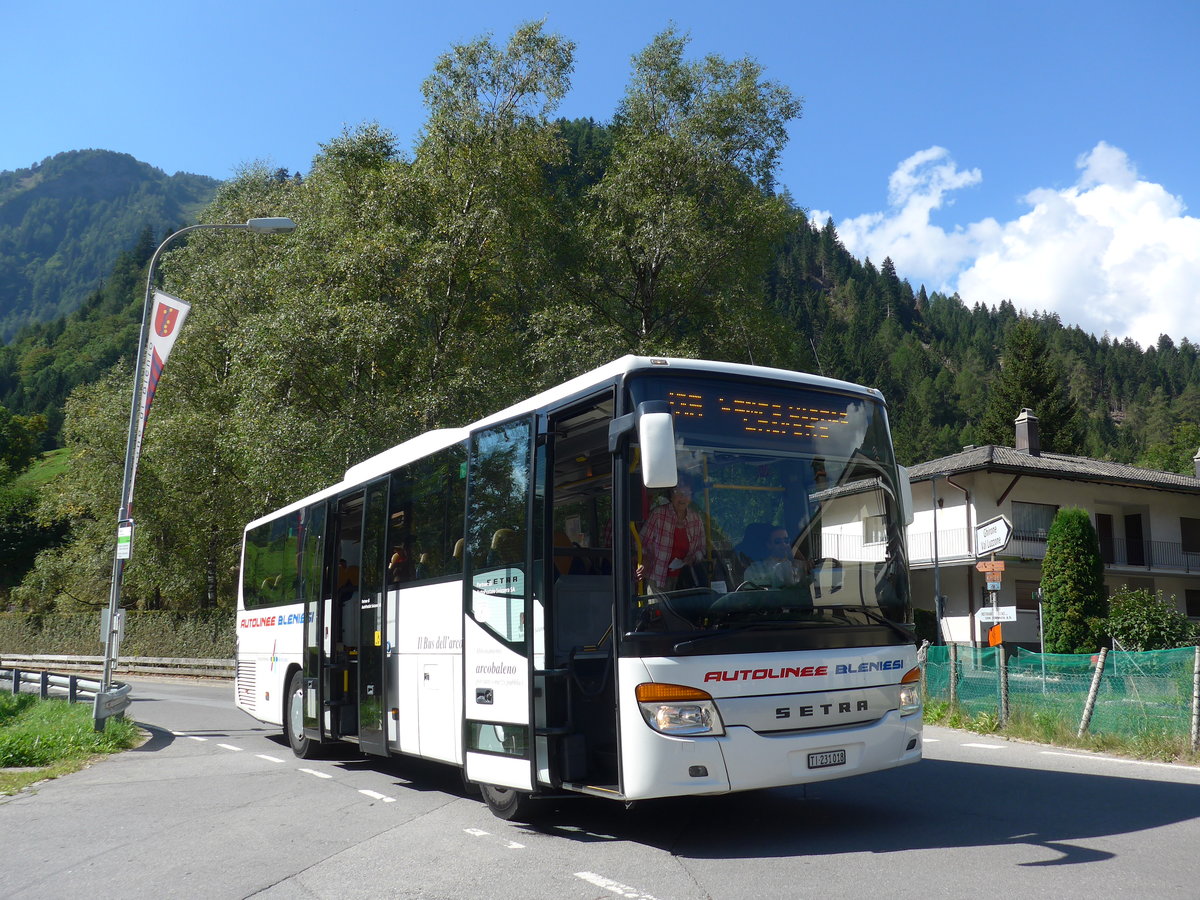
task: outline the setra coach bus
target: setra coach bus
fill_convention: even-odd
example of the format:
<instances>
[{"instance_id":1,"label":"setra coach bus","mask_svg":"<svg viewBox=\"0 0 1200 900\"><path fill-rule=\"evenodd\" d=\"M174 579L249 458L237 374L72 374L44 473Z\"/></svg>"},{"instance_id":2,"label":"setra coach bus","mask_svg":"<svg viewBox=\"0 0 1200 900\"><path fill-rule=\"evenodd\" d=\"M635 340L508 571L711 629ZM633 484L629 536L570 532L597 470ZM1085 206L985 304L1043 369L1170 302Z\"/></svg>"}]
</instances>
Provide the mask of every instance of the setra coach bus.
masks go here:
<instances>
[{"instance_id":1,"label":"setra coach bus","mask_svg":"<svg viewBox=\"0 0 1200 900\"><path fill-rule=\"evenodd\" d=\"M912 506L907 472L895 462L884 400L878 391L822 377L739 364L627 356L463 428L430 431L350 468L341 482L253 521L245 529L237 614L236 705L260 721L281 725L294 752L303 759L331 742L351 742L367 754L416 756L460 766L496 815L520 817L538 796L585 794L624 800L717 794L826 780L909 764L921 759L922 704L904 538Z\"/></svg>"}]
</instances>

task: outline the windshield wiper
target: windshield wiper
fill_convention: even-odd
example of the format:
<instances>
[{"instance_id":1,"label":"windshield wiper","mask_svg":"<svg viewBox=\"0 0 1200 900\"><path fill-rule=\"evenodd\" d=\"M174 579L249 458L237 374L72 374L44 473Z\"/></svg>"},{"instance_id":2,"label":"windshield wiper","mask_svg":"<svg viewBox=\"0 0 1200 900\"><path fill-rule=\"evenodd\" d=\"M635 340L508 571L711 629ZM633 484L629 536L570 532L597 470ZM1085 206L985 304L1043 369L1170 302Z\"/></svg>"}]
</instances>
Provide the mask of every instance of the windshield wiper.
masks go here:
<instances>
[{"instance_id":1,"label":"windshield wiper","mask_svg":"<svg viewBox=\"0 0 1200 900\"><path fill-rule=\"evenodd\" d=\"M916 643L914 635L898 623L891 620L881 613L864 606L821 606L813 608L832 612L839 611L852 611L860 613L870 620L887 627L903 637L906 643ZM846 617L842 617L849 624L854 624Z\"/></svg>"}]
</instances>

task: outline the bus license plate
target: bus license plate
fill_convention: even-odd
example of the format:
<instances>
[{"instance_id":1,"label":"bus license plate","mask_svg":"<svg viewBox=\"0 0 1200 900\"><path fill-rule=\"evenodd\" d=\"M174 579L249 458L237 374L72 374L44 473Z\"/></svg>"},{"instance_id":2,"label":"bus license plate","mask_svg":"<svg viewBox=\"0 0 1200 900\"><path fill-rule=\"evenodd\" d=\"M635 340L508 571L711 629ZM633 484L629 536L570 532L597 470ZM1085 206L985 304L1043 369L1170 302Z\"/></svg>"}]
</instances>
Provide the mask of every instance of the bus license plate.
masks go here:
<instances>
[{"instance_id":1,"label":"bus license plate","mask_svg":"<svg viewBox=\"0 0 1200 900\"><path fill-rule=\"evenodd\" d=\"M839 750L813 753L808 754L808 767L811 769L843 765L846 763L846 751L843 749Z\"/></svg>"}]
</instances>

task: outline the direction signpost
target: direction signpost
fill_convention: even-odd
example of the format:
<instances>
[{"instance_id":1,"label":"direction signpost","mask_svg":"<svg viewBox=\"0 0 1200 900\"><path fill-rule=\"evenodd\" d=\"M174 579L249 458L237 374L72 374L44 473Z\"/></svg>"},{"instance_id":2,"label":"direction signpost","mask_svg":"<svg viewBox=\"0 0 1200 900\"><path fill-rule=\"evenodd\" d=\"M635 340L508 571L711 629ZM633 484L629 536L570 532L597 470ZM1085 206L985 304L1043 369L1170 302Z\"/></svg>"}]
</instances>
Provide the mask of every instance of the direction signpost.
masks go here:
<instances>
[{"instance_id":1,"label":"direction signpost","mask_svg":"<svg viewBox=\"0 0 1200 900\"><path fill-rule=\"evenodd\" d=\"M978 525L975 530L975 538L976 556L980 557L1000 552L1007 547L1012 535L1012 527L1007 518L1001 515Z\"/></svg>"},{"instance_id":2,"label":"direction signpost","mask_svg":"<svg viewBox=\"0 0 1200 900\"><path fill-rule=\"evenodd\" d=\"M1005 516L1000 515L978 525L975 530L975 548L977 558L991 555L991 559L977 562L977 569L986 577L986 588L990 595L990 609L981 609L978 613L978 621L996 623L989 642L994 646L1002 641L999 622L1016 621L1016 607L998 607L998 594L1002 587L1002 576L1005 566L1004 561L995 559L995 554L1005 549L1011 539L1013 530L1010 522Z\"/></svg>"}]
</instances>

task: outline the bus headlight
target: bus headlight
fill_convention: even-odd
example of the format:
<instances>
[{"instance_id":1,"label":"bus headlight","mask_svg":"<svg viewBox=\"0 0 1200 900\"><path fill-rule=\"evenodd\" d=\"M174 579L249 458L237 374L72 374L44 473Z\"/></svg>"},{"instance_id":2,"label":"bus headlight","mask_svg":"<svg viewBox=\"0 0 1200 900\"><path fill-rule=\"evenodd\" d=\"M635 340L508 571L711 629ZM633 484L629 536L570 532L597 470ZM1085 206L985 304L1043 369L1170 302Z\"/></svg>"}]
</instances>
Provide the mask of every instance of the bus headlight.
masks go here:
<instances>
[{"instance_id":1,"label":"bus headlight","mask_svg":"<svg viewBox=\"0 0 1200 900\"><path fill-rule=\"evenodd\" d=\"M696 736L701 735L715 736L724 734L723 723L711 695L704 691L680 685L657 683L644 683L636 687L636 695L642 716L651 728L663 734Z\"/></svg>"},{"instance_id":2,"label":"bus headlight","mask_svg":"<svg viewBox=\"0 0 1200 900\"><path fill-rule=\"evenodd\" d=\"M902 715L909 715L921 710L920 668L918 667L909 670L901 680L899 696L899 710Z\"/></svg>"}]
</instances>

